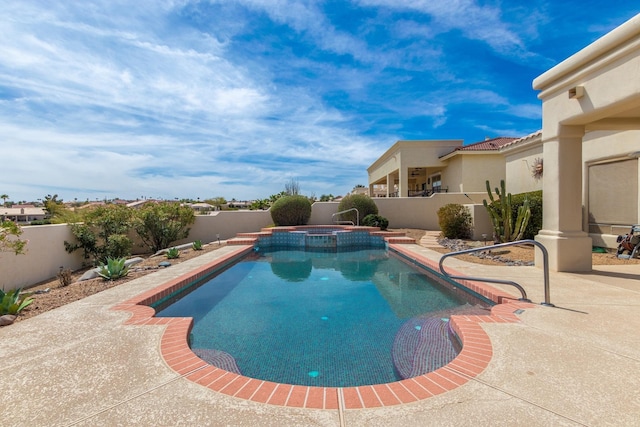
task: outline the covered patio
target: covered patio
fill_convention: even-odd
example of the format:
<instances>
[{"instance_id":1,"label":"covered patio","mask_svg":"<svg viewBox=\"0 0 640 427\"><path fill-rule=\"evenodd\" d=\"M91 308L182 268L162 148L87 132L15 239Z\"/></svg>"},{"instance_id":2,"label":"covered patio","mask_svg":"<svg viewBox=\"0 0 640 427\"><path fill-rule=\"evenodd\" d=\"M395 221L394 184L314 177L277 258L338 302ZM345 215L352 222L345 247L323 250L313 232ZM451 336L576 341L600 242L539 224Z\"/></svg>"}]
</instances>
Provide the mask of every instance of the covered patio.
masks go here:
<instances>
[{"instance_id":1,"label":"covered patio","mask_svg":"<svg viewBox=\"0 0 640 427\"><path fill-rule=\"evenodd\" d=\"M444 191L448 188L442 186L442 173L447 164L439 158L462 146L462 140L423 140L409 141L401 140L392 145L386 152L367 169L369 176L369 194L373 197L407 197L424 196Z\"/></svg>"}]
</instances>

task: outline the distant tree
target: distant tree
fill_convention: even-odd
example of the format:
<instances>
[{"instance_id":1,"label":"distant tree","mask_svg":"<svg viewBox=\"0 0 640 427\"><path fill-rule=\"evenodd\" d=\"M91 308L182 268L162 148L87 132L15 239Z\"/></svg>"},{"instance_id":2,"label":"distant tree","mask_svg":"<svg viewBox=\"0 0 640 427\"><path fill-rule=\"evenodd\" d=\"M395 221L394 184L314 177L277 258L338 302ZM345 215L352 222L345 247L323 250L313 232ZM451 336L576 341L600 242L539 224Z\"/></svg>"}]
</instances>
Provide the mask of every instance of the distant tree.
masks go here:
<instances>
[{"instance_id":1,"label":"distant tree","mask_svg":"<svg viewBox=\"0 0 640 427\"><path fill-rule=\"evenodd\" d=\"M332 201L335 197L331 194L328 195L324 194L320 197L319 201L322 202Z\"/></svg>"},{"instance_id":2,"label":"distant tree","mask_svg":"<svg viewBox=\"0 0 640 427\"><path fill-rule=\"evenodd\" d=\"M293 195L299 195L300 193L300 189L299 182L292 178L286 183L285 184L285 188L284 192L288 195L292 196Z\"/></svg>"},{"instance_id":3,"label":"distant tree","mask_svg":"<svg viewBox=\"0 0 640 427\"><path fill-rule=\"evenodd\" d=\"M211 199L206 199L205 202L214 206L219 210L222 209L223 205L226 205L227 203L226 199L224 197L218 196L219 197L209 198Z\"/></svg>"},{"instance_id":4,"label":"distant tree","mask_svg":"<svg viewBox=\"0 0 640 427\"><path fill-rule=\"evenodd\" d=\"M189 206L182 206L178 203L172 202L160 202L146 205L136 212L134 220L134 228L144 243L154 252L167 248L175 241L188 237L190 229L188 226L195 222L195 213Z\"/></svg>"},{"instance_id":5,"label":"distant tree","mask_svg":"<svg viewBox=\"0 0 640 427\"><path fill-rule=\"evenodd\" d=\"M265 210L269 208L270 207L270 203L268 199L258 199L254 201L253 201L248 209L253 210Z\"/></svg>"},{"instance_id":6,"label":"distant tree","mask_svg":"<svg viewBox=\"0 0 640 427\"><path fill-rule=\"evenodd\" d=\"M3 199L3 203L6 207L6 200L10 197L5 193L0 195L0 198Z\"/></svg>"},{"instance_id":7,"label":"distant tree","mask_svg":"<svg viewBox=\"0 0 640 427\"><path fill-rule=\"evenodd\" d=\"M271 205L280 198L284 196L289 195L284 191L281 192L270 196L269 199Z\"/></svg>"},{"instance_id":8,"label":"distant tree","mask_svg":"<svg viewBox=\"0 0 640 427\"><path fill-rule=\"evenodd\" d=\"M44 199L44 210L46 211L49 218L52 218L60 214L64 207L62 199L58 199L58 195L56 194L52 195L48 194Z\"/></svg>"}]
</instances>

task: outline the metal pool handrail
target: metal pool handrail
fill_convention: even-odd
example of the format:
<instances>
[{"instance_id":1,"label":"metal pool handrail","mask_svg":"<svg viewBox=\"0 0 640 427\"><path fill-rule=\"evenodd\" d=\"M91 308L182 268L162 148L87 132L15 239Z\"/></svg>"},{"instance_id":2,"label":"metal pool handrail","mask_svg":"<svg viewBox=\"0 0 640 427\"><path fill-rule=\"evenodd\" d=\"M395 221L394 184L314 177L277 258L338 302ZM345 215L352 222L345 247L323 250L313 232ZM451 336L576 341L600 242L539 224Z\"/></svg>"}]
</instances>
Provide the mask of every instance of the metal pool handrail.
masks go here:
<instances>
[{"instance_id":1,"label":"metal pool handrail","mask_svg":"<svg viewBox=\"0 0 640 427\"><path fill-rule=\"evenodd\" d=\"M514 286L521 292L522 298L519 300L530 302L523 287L516 282L499 279L479 278L467 276L459 276L451 275L445 271L443 264L445 259L449 257L464 254L504 247L513 246L521 244L533 244L541 250L543 255L544 292L544 301L540 304L547 306L556 307L550 301L549 277L548 256L548 252L542 244L534 240L528 239L518 241L503 243L464 250L457 251L445 254L440 258L439 265L440 271L445 277L453 279L469 280L483 282L503 284Z\"/></svg>"},{"instance_id":2,"label":"metal pool handrail","mask_svg":"<svg viewBox=\"0 0 640 427\"><path fill-rule=\"evenodd\" d=\"M359 226L359 212L357 208L352 208L332 214L332 222L334 222L333 219L335 216L348 212L356 210L357 225L356 223L355 225ZM336 221L336 223L349 223L352 225L354 225L352 221Z\"/></svg>"}]
</instances>

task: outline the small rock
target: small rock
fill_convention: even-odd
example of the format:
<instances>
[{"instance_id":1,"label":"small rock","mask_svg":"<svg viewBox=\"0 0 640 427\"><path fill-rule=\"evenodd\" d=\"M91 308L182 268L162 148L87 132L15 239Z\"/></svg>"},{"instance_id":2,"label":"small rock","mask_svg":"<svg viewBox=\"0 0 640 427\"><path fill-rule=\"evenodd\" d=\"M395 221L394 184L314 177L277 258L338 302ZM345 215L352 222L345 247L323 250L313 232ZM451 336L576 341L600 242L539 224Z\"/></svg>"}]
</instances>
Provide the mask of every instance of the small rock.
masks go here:
<instances>
[{"instance_id":1,"label":"small rock","mask_svg":"<svg viewBox=\"0 0 640 427\"><path fill-rule=\"evenodd\" d=\"M172 265L170 262L166 261L163 261L158 264L159 267L168 267Z\"/></svg>"},{"instance_id":2,"label":"small rock","mask_svg":"<svg viewBox=\"0 0 640 427\"><path fill-rule=\"evenodd\" d=\"M16 316L14 315L2 315L4 316L0 316L0 326L5 326L10 325L15 322Z\"/></svg>"}]
</instances>

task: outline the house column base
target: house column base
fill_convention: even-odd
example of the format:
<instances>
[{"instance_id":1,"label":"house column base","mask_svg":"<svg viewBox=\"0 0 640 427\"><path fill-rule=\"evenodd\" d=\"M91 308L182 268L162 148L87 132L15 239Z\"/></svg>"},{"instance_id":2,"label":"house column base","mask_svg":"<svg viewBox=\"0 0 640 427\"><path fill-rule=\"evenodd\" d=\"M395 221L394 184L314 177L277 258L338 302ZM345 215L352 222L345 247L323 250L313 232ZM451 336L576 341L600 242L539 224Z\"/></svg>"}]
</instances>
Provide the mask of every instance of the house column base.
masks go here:
<instances>
[{"instance_id":1,"label":"house column base","mask_svg":"<svg viewBox=\"0 0 640 427\"><path fill-rule=\"evenodd\" d=\"M585 232L579 232L565 233L546 230L541 230L535 238L536 241L540 243L547 249L549 258L549 267L550 271L563 272L587 272L592 270L592 240ZM535 250L535 266L543 268L543 257L541 251Z\"/></svg>"}]
</instances>

